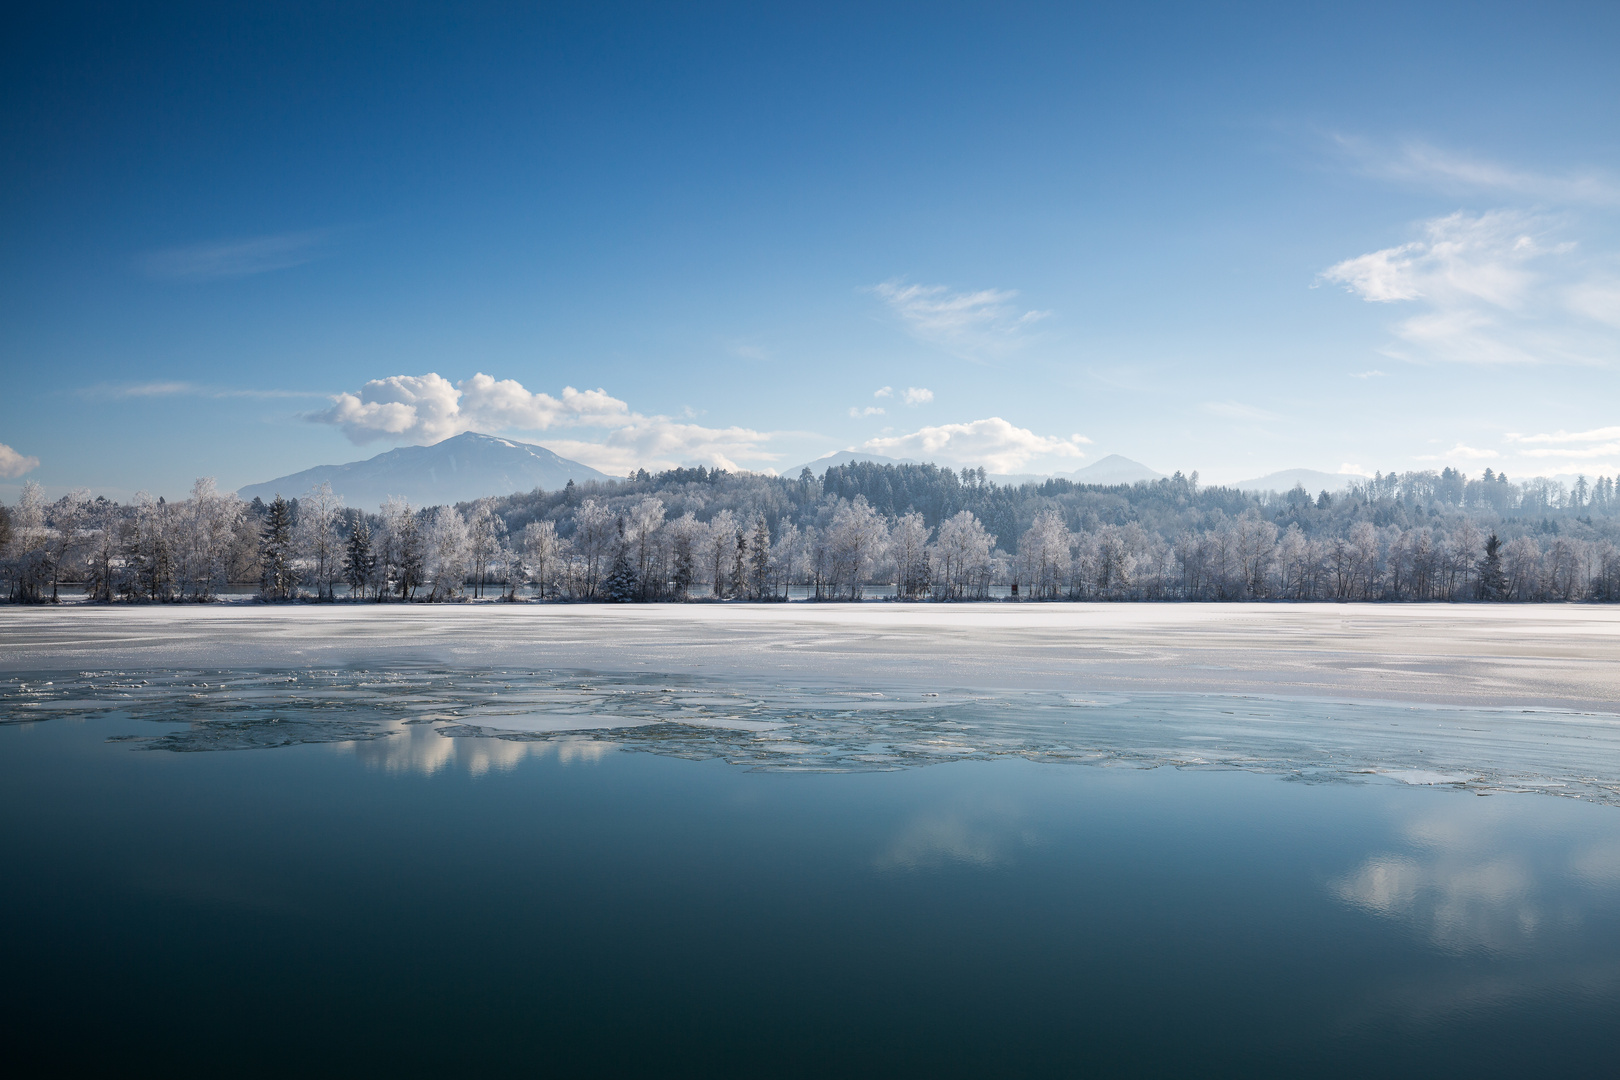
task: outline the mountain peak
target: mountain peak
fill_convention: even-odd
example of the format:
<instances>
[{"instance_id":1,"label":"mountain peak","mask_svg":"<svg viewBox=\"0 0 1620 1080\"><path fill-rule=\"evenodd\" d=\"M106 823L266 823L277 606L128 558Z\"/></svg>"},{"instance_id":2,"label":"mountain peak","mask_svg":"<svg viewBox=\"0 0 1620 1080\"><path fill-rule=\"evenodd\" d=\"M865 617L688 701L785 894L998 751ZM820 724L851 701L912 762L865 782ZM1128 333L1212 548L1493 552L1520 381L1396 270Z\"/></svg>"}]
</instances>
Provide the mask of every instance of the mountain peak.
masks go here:
<instances>
[{"instance_id":1,"label":"mountain peak","mask_svg":"<svg viewBox=\"0 0 1620 1080\"><path fill-rule=\"evenodd\" d=\"M240 489L241 498L297 497L324 481L330 483L334 493L343 497L347 505L369 510L397 495L417 506L448 504L536 489L559 490L569 482L604 481L615 478L558 455L542 446L475 432L465 432L430 445L397 447L362 461L321 466Z\"/></svg>"}]
</instances>

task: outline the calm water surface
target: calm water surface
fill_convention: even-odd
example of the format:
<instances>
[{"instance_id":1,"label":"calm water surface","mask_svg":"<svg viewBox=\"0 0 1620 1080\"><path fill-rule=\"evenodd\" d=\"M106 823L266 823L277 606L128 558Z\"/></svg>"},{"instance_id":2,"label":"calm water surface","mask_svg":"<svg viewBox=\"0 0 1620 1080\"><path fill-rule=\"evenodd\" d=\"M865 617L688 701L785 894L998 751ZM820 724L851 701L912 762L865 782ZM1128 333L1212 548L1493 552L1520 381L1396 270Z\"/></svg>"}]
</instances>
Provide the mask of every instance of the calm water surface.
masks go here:
<instances>
[{"instance_id":1,"label":"calm water surface","mask_svg":"<svg viewBox=\"0 0 1620 1080\"><path fill-rule=\"evenodd\" d=\"M376 740L204 753L145 750L115 737L154 734L153 721L104 713L0 726L0 856L11 923L0 949L7 1045L30 1074L139 1065L179 1073L630 1073L644 1075L1015 1074L1260 1075L1611 1074L1620 1038L1620 810L1575 799L1404 786L1382 777L1321 782L1235 771L970 760L891 772L773 772L615 748L600 739L445 738L425 724Z\"/></svg>"}]
</instances>

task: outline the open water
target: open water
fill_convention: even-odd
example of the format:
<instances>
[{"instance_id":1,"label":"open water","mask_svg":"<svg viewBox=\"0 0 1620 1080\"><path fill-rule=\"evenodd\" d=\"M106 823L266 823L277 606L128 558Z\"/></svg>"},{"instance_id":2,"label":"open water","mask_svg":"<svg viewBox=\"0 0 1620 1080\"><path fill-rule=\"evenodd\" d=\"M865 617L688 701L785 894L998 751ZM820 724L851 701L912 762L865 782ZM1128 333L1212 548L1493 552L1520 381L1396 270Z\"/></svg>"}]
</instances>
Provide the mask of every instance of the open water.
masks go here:
<instances>
[{"instance_id":1,"label":"open water","mask_svg":"<svg viewBox=\"0 0 1620 1080\"><path fill-rule=\"evenodd\" d=\"M790 688L711 686L570 672L94 672L7 681L0 694L0 855L10 926L0 945L7 1055L27 1073L154 1071L183 1074L980 1075L1283 1076L1613 1074L1620 1036L1620 808L1603 803L1615 762L1580 762L1575 750L1419 739L1400 726L1489 731L1491 714L1194 698L1064 699L972 694L829 696ZM1608 720L1572 717L1568 728L1590 748Z\"/></svg>"}]
</instances>

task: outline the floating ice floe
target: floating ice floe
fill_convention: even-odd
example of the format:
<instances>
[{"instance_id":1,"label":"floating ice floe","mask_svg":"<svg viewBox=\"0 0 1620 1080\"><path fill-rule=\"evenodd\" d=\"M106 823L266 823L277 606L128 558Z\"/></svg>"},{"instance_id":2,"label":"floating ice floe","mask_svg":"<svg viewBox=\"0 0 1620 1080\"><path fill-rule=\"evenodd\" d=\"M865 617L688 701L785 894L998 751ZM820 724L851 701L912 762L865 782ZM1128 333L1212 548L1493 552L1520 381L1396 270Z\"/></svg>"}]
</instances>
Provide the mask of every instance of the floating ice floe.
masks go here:
<instances>
[{"instance_id":1,"label":"floating ice floe","mask_svg":"<svg viewBox=\"0 0 1620 1080\"><path fill-rule=\"evenodd\" d=\"M402 669L100 671L0 679L0 723L34 723L76 716L124 716L165 726L149 736L117 736L138 749L180 751L247 749L382 739L425 728L444 738L543 741L560 739L689 758L719 758L753 769L799 771L872 771L999 757L1140 767L1231 768L1286 774L1302 780L1361 782L1378 775L1406 784L1490 792L1538 791L1620 804L1620 716L1571 710L1470 708L1191 693L1103 693L968 689L838 688L640 672Z\"/></svg>"}]
</instances>

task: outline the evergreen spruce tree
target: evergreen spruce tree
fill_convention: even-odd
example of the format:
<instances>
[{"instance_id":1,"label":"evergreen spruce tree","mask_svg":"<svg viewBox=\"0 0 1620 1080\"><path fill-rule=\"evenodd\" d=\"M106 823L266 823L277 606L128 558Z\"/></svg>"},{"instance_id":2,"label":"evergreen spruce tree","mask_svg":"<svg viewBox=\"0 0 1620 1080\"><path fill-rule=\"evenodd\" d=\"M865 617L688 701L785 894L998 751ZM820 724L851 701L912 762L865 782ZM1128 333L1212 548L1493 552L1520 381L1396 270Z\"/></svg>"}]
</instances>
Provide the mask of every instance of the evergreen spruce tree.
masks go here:
<instances>
[{"instance_id":1,"label":"evergreen spruce tree","mask_svg":"<svg viewBox=\"0 0 1620 1080\"><path fill-rule=\"evenodd\" d=\"M1478 564L1478 598L1487 601L1501 601L1506 599L1507 591L1507 583L1501 564L1500 549L1501 545L1498 536L1493 533L1488 538L1485 545L1485 554Z\"/></svg>"},{"instance_id":2,"label":"evergreen spruce tree","mask_svg":"<svg viewBox=\"0 0 1620 1080\"><path fill-rule=\"evenodd\" d=\"M377 560L371 548L370 532L364 520L359 520L351 531L345 553L345 578L351 589L351 594L358 593L364 597L366 587L372 579Z\"/></svg>"},{"instance_id":3,"label":"evergreen spruce tree","mask_svg":"<svg viewBox=\"0 0 1620 1080\"><path fill-rule=\"evenodd\" d=\"M620 517L617 523L618 538L615 555L609 571L602 584L602 592L605 599L612 603L632 603L637 597L639 584L636 570L630 555L629 544L626 537L624 519Z\"/></svg>"},{"instance_id":4,"label":"evergreen spruce tree","mask_svg":"<svg viewBox=\"0 0 1620 1080\"><path fill-rule=\"evenodd\" d=\"M771 542L768 524L762 512L756 516L755 526L750 557L750 595L756 600L764 597L768 586Z\"/></svg>"},{"instance_id":5,"label":"evergreen spruce tree","mask_svg":"<svg viewBox=\"0 0 1620 1080\"><path fill-rule=\"evenodd\" d=\"M739 531L730 576L730 585L729 594L734 597L746 597L750 594L747 568L749 540L746 533Z\"/></svg>"},{"instance_id":6,"label":"evergreen spruce tree","mask_svg":"<svg viewBox=\"0 0 1620 1080\"><path fill-rule=\"evenodd\" d=\"M268 508L261 532L259 548L261 569L261 595L267 599L288 599L293 593L293 524L291 506L278 494Z\"/></svg>"}]
</instances>

